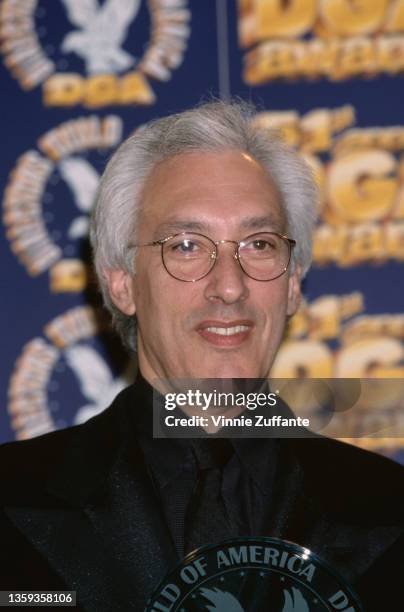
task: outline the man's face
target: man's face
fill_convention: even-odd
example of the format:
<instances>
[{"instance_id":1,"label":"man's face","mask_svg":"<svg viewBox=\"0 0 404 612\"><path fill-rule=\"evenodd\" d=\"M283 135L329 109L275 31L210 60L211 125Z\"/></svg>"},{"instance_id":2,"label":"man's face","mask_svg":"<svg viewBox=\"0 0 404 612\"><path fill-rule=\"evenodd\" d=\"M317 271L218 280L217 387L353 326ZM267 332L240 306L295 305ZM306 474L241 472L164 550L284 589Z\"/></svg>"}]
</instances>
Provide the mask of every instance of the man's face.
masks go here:
<instances>
[{"instance_id":1,"label":"man's face","mask_svg":"<svg viewBox=\"0 0 404 612\"><path fill-rule=\"evenodd\" d=\"M298 273L291 276L287 273L269 282L256 281L246 275L234 257L234 244L219 244L219 256L214 267L207 276L196 282L184 282L169 276L162 263L160 246L139 247L136 262L136 276L132 279L126 278L129 297L125 307L127 315L136 312L138 324L138 360L143 375L150 383L156 378L261 378L267 376L282 337L286 316L295 312L300 297ZM240 151L227 151L218 153L193 153L176 156L160 164L149 178L145 187L137 241L141 244L164 238L178 232L197 231L216 241L225 239L238 241L258 231L275 231L284 233L286 223L275 184L259 164Z\"/></svg>"}]
</instances>

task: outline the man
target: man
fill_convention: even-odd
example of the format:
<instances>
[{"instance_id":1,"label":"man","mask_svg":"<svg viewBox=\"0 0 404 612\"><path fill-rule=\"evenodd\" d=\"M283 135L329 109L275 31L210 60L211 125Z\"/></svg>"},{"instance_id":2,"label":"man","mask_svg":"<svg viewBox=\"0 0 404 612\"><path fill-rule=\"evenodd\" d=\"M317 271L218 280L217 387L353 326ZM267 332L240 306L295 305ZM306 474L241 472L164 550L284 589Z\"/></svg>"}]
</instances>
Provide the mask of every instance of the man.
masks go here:
<instances>
[{"instance_id":1,"label":"man","mask_svg":"<svg viewBox=\"0 0 404 612\"><path fill-rule=\"evenodd\" d=\"M110 161L101 181L91 231L96 268L106 304L125 344L137 351L139 374L135 384L121 393L110 408L84 425L22 443L6 444L1 451L4 514L1 522L2 588L77 590L79 605L86 610L142 610L161 579L186 553L202 545L237 536L277 536L312 549L358 591L366 610L394 610L403 568L403 469L386 459L327 439L254 440L241 439L201 445L194 440L154 439L152 433L152 388L175 379L265 379L269 373L288 319L299 306L300 283L310 264L311 237L315 216L315 187L305 164L275 136L255 129L247 106L216 102L148 124L123 143Z\"/></svg>"}]
</instances>

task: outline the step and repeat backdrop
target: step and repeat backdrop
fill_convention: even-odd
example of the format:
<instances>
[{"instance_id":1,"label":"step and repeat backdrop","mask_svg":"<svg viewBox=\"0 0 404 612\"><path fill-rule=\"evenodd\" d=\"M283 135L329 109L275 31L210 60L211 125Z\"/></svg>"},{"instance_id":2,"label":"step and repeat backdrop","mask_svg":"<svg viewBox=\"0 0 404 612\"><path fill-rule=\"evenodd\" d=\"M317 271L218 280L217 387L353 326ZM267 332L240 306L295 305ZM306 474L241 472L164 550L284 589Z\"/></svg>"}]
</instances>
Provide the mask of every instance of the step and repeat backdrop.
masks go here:
<instances>
[{"instance_id":1,"label":"step and repeat backdrop","mask_svg":"<svg viewBox=\"0 0 404 612\"><path fill-rule=\"evenodd\" d=\"M241 96L258 104L257 125L278 127L290 144L300 150L314 170L321 194L320 218L315 236L313 268L304 284L305 300L288 331L274 369L274 376L404 378L404 115L404 0L100 0L4 0L0 1L1 108L1 145L0 196L2 200L1 271L2 328L0 441L22 439L81 422L104 409L122 387L133 379L134 366L110 331L108 318L102 309L91 270L87 237L89 217L97 185L107 159L124 138L151 118L186 109L209 97ZM404 438L379 436L354 442L404 462ZM386 428L402 415L393 404L390 414L380 397L380 414L375 403L369 408Z\"/></svg>"}]
</instances>

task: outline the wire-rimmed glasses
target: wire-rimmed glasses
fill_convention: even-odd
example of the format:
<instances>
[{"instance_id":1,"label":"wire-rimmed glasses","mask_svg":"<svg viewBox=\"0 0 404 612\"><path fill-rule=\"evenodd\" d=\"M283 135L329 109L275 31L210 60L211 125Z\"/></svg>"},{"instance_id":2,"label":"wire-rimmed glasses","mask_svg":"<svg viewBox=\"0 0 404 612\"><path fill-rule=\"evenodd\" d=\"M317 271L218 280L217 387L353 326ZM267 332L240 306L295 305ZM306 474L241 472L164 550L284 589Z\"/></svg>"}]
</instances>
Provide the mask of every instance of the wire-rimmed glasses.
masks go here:
<instances>
[{"instance_id":1,"label":"wire-rimmed glasses","mask_svg":"<svg viewBox=\"0 0 404 612\"><path fill-rule=\"evenodd\" d=\"M219 256L218 248L220 244L231 243L235 245L234 256L244 273L251 278L258 281L269 281L274 280L286 272L290 263L292 251L296 241L282 234L275 232L259 232L248 236L241 241L225 240L214 241L210 238L202 234L193 232L182 232L148 243L130 245L134 247L160 246L162 262L167 272L176 279L185 282L194 282L202 279L212 270Z\"/></svg>"}]
</instances>

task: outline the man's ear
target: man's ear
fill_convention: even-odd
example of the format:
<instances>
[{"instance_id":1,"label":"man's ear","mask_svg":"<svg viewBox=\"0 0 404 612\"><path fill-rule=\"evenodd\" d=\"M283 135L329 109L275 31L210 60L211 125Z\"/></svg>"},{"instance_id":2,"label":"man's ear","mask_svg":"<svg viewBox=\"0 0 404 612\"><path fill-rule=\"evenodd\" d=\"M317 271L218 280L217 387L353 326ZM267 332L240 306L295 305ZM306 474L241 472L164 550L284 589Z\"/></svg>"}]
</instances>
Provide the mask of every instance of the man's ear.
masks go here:
<instances>
[{"instance_id":1,"label":"man's ear","mask_svg":"<svg viewBox=\"0 0 404 612\"><path fill-rule=\"evenodd\" d=\"M134 315L136 311L136 307L134 297L133 277L126 272L120 269L108 269L104 271L104 276L107 282L111 299L120 311L127 315Z\"/></svg>"},{"instance_id":2,"label":"man's ear","mask_svg":"<svg viewBox=\"0 0 404 612\"><path fill-rule=\"evenodd\" d=\"M292 317L296 312L300 304L301 298L301 267L298 265L296 265L294 270L291 274L289 278L288 290L288 294L287 315Z\"/></svg>"}]
</instances>

